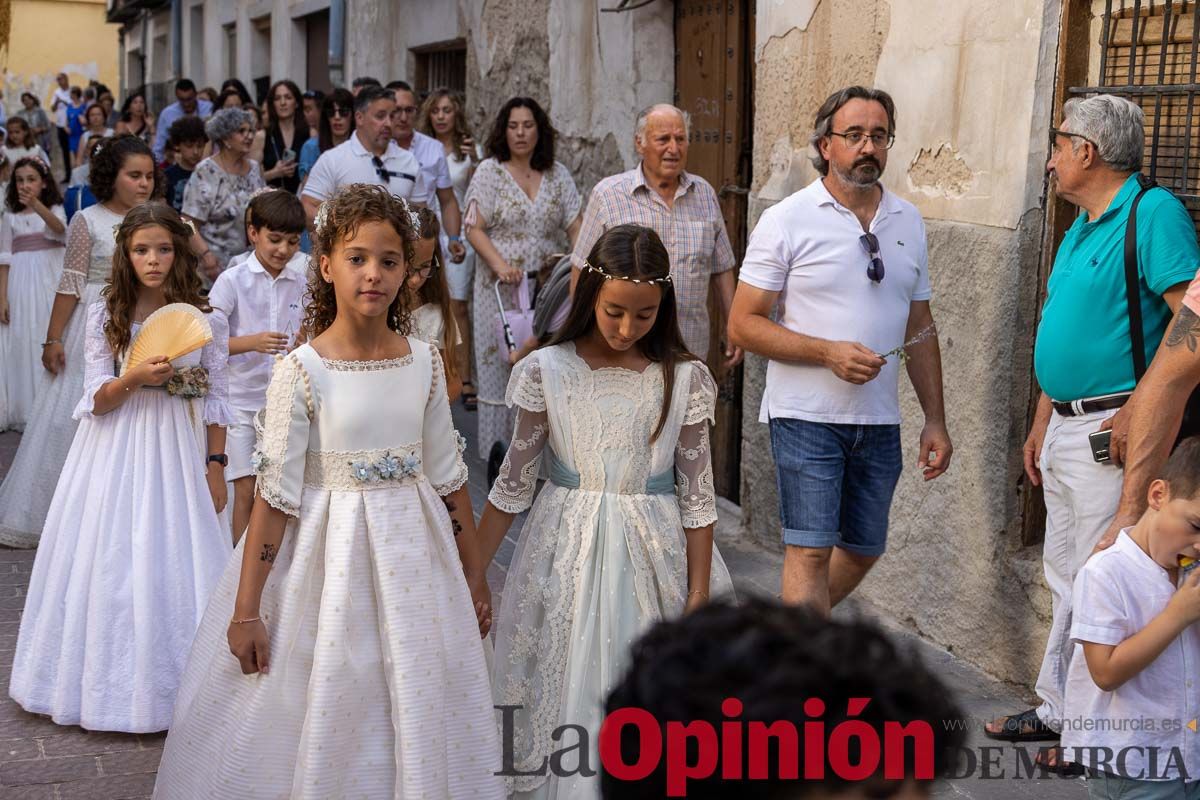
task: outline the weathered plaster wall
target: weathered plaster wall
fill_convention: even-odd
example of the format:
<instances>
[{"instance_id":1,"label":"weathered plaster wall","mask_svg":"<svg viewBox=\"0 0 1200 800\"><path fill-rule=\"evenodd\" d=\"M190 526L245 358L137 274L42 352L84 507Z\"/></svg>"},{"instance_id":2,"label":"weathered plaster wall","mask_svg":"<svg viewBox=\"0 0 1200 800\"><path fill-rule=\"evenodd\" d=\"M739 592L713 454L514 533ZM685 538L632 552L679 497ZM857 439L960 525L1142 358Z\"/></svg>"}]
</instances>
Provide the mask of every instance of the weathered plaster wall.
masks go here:
<instances>
[{"instance_id":1,"label":"weathered plaster wall","mask_svg":"<svg viewBox=\"0 0 1200 800\"><path fill-rule=\"evenodd\" d=\"M467 91L471 123L479 141L485 139L499 108L511 96L524 95L536 98L546 109L559 133L557 158L570 168L581 191L586 193L600 178L628 168L637 161L633 148L634 123L638 110L655 102L670 102L674 83L674 50L661 44L673 41L672 5L662 2L627 13L600 13L601 0L460 0L459 9L469 35Z\"/></svg>"},{"instance_id":2,"label":"weathered plaster wall","mask_svg":"<svg viewBox=\"0 0 1200 800\"><path fill-rule=\"evenodd\" d=\"M861 588L860 595L938 643L1007 680L1031 685L1045 639L1049 604L1041 579L1040 549L1020 547L1018 479L1029 387L1037 269L1042 228L1043 167L1058 24L1056 0L1017 0L1002 4L980 0L820 0L796 23L795 13L762 16L760 3L752 220L765 208L815 179L806 143L816 109L829 92L853 82L885 88L897 99L899 131L884 179L889 188L915 203L927 221L934 303L940 333L948 423L956 450L949 474L925 484L915 465L923 416L910 385L902 379L903 438L907 466L892 507L889 552ZM774 473L766 427L756 422L765 370L762 360L752 358L746 371L742 493L744 536L778 547L779 529Z\"/></svg>"}]
</instances>

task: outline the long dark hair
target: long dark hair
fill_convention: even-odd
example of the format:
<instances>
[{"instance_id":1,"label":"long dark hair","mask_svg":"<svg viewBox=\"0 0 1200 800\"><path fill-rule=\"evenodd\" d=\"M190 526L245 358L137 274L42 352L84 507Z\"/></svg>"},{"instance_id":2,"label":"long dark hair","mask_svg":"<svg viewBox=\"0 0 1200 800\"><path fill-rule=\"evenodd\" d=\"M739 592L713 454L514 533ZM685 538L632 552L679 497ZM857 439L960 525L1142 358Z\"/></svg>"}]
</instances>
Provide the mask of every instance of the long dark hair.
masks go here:
<instances>
[{"instance_id":1,"label":"long dark hair","mask_svg":"<svg viewBox=\"0 0 1200 800\"><path fill-rule=\"evenodd\" d=\"M337 88L323 98L321 105L321 111L319 124L318 139L319 152L323 153L334 146L330 119L336 107L349 112L349 135L353 135L356 127L354 109L355 98L351 92L343 88Z\"/></svg>"},{"instance_id":2,"label":"long dark hair","mask_svg":"<svg viewBox=\"0 0 1200 800\"><path fill-rule=\"evenodd\" d=\"M13 116L7 120L8 128L7 132L8 143L14 147L29 148L38 146L37 138L33 135L32 130L28 122L22 117ZM21 138L20 143L15 142L13 136L14 126L23 127L25 133Z\"/></svg>"},{"instance_id":3,"label":"long dark hair","mask_svg":"<svg viewBox=\"0 0 1200 800\"><path fill-rule=\"evenodd\" d=\"M115 183L120 171L129 157L140 155L147 156L154 165L154 156L148 144L139 136L129 133L103 138L104 143L99 150L92 150L89 173L89 186L99 202L104 203L109 201L115 196ZM161 169L155 163L154 172L155 180L151 198L161 198L165 189L165 179Z\"/></svg>"},{"instance_id":4,"label":"long dark hair","mask_svg":"<svg viewBox=\"0 0 1200 800\"><path fill-rule=\"evenodd\" d=\"M49 209L64 202L56 180L52 177L49 166L38 156L29 156L19 159L14 165L6 192L6 205L12 212L17 213L24 211L26 206L19 201L18 197L16 176L19 170L27 167L35 170L43 181L43 187L39 195L40 202Z\"/></svg>"},{"instance_id":5,"label":"long dark hair","mask_svg":"<svg viewBox=\"0 0 1200 800\"><path fill-rule=\"evenodd\" d=\"M655 322L649 331L636 342L639 352L651 362L662 364L664 391L662 412L650 442L657 440L665 424L672 403L675 366L681 361L698 361L697 357L689 352L678 327L676 298L673 284L669 281L670 261L667 250L654 230L643 226L628 224L610 228L595 242L586 261L614 279L626 278L647 281L658 280L662 296ZM595 313L600 291L609 278L593 270L584 269L580 274L567 320L548 346L572 341L590 335L596 327Z\"/></svg>"},{"instance_id":6,"label":"long dark hair","mask_svg":"<svg viewBox=\"0 0 1200 800\"><path fill-rule=\"evenodd\" d=\"M198 274L198 261L190 246L192 232L173 208L163 203L149 201L130 210L117 229L112 272L108 282L102 291L108 314L104 327L105 337L114 354L119 354L129 346L132 332L132 317L141 285L129 255L129 248L133 234L145 228L156 226L162 227L170 234L174 249L174 260L163 287L167 303L188 303L208 313L211 309L200 294L202 286Z\"/></svg>"},{"instance_id":7,"label":"long dark hair","mask_svg":"<svg viewBox=\"0 0 1200 800\"><path fill-rule=\"evenodd\" d=\"M123 103L121 109L121 120L128 121L132 119L131 112L133 102L140 97L143 101L145 105L144 117L151 117L151 112L147 98L143 91L139 89L130 94Z\"/></svg>"},{"instance_id":8,"label":"long dark hair","mask_svg":"<svg viewBox=\"0 0 1200 800\"><path fill-rule=\"evenodd\" d=\"M224 92L229 89L233 89L240 97L244 105L255 105L245 85L239 79L231 78L224 81L221 85L221 91Z\"/></svg>"},{"instance_id":9,"label":"long dark hair","mask_svg":"<svg viewBox=\"0 0 1200 800\"><path fill-rule=\"evenodd\" d=\"M434 244L431 262L432 270L430 276L415 294L414 308L426 303L431 303L437 306L444 321L442 342L435 345L445 352L446 371L449 377L456 377L457 352L455 319L451 307L451 299L444 268L440 238L441 231L439 221L435 213L427 207L422 207L416 212L419 224L417 233L420 240L432 240ZM409 268L410 275L417 265L413 264Z\"/></svg>"},{"instance_id":10,"label":"long dark hair","mask_svg":"<svg viewBox=\"0 0 1200 800\"><path fill-rule=\"evenodd\" d=\"M538 130L538 139L532 152L530 165L534 170L543 171L552 168L555 158L555 141L557 133L553 127L548 116L535 99L528 97L514 97L507 101L498 112L486 144L487 153L502 163L511 159L511 152L508 145L506 132L512 110L518 108L526 108L530 110Z\"/></svg>"},{"instance_id":11,"label":"long dark hair","mask_svg":"<svg viewBox=\"0 0 1200 800\"><path fill-rule=\"evenodd\" d=\"M279 80L269 89L267 106L269 121L267 135L272 136L278 134L281 141L280 122L275 107L275 96L278 88L282 86L287 88L294 98L296 109L292 119L297 137L302 142L309 138L309 131L303 111L302 93L297 84L289 79ZM285 148L289 147L291 143L283 142Z\"/></svg>"}]
</instances>

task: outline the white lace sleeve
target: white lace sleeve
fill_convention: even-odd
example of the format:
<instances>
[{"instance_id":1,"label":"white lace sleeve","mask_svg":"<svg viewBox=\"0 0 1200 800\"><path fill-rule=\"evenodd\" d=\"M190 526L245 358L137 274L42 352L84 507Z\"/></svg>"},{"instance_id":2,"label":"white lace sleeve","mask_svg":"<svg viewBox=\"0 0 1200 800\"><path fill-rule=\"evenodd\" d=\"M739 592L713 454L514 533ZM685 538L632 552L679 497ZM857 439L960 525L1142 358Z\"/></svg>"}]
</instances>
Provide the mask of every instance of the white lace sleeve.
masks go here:
<instances>
[{"instance_id":1,"label":"white lace sleeve","mask_svg":"<svg viewBox=\"0 0 1200 800\"><path fill-rule=\"evenodd\" d=\"M91 256L92 241L86 219L83 214L76 214L72 219L67 230L63 268L56 293L70 295L81 298L86 283Z\"/></svg>"},{"instance_id":2,"label":"white lace sleeve","mask_svg":"<svg viewBox=\"0 0 1200 800\"><path fill-rule=\"evenodd\" d=\"M542 384L540 363L535 353L523 360L515 367L507 392L507 402L518 409L511 443L489 495L489 502L496 508L507 513L518 514L528 509L532 503L548 431L548 420Z\"/></svg>"},{"instance_id":3,"label":"white lace sleeve","mask_svg":"<svg viewBox=\"0 0 1200 800\"><path fill-rule=\"evenodd\" d=\"M419 343L416 345L428 347L431 361L431 374L430 389L425 410L422 438L422 459L425 475L440 496L446 496L461 488L467 480L468 472L463 455L466 445L465 440L454 427L449 405L442 359L435 346Z\"/></svg>"},{"instance_id":4,"label":"white lace sleeve","mask_svg":"<svg viewBox=\"0 0 1200 800\"><path fill-rule=\"evenodd\" d=\"M208 373L209 392L205 398L203 420L206 425L217 425L229 428L235 421L232 411L228 403L229 391L227 366L228 362L228 323L223 313L215 312L207 315L213 334L213 340L203 348L201 355L201 364Z\"/></svg>"},{"instance_id":5,"label":"white lace sleeve","mask_svg":"<svg viewBox=\"0 0 1200 800\"><path fill-rule=\"evenodd\" d=\"M313 399L310 378L294 354L276 360L258 433L257 449L253 461L257 474L257 493L271 506L291 516L299 516L305 461L308 445Z\"/></svg>"},{"instance_id":6,"label":"white lace sleeve","mask_svg":"<svg viewBox=\"0 0 1200 800\"><path fill-rule=\"evenodd\" d=\"M7 212L0 216L0 264L11 265L12 255L12 225L11 214Z\"/></svg>"},{"instance_id":7,"label":"white lace sleeve","mask_svg":"<svg viewBox=\"0 0 1200 800\"><path fill-rule=\"evenodd\" d=\"M93 416L95 394L103 386L116 378L113 352L104 334L104 325L107 319L107 312L104 302L98 302L89 306L87 310L85 333L85 353L83 394L73 413L73 417L77 420Z\"/></svg>"},{"instance_id":8,"label":"white lace sleeve","mask_svg":"<svg viewBox=\"0 0 1200 800\"><path fill-rule=\"evenodd\" d=\"M711 462L709 427L715 418L716 385L707 368L697 361L693 367L685 416L676 447L675 463L677 496L683 527L687 529L701 528L716 522L717 518L714 483Z\"/></svg>"}]
</instances>

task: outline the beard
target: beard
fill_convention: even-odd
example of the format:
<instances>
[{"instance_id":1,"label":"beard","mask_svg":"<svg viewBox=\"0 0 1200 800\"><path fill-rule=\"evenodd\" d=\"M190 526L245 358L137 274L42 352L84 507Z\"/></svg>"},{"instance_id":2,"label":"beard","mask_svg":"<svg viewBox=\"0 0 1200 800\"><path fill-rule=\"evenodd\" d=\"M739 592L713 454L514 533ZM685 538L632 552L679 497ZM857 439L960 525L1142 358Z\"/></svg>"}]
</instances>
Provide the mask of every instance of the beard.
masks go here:
<instances>
[{"instance_id":1,"label":"beard","mask_svg":"<svg viewBox=\"0 0 1200 800\"><path fill-rule=\"evenodd\" d=\"M832 165L834 171L839 178L847 184L860 189L870 188L879 182L883 170L881 165L875 158L869 156L858 159L847 171L835 165Z\"/></svg>"}]
</instances>

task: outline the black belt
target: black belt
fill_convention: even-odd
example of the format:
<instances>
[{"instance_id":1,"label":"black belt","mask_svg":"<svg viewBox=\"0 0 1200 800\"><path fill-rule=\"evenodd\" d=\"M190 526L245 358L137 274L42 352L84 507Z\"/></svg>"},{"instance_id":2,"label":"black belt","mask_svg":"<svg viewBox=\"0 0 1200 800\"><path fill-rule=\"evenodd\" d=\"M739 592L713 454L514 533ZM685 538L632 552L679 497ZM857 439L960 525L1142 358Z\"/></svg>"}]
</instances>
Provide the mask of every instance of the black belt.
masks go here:
<instances>
[{"instance_id":1,"label":"black belt","mask_svg":"<svg viewBox=\"0 0 1200 800\"><path fill-rule=\"evenodd\" d=\"M1067 402L1052 401L1053 409L1061 415L1068 417L1121 408L1130 399L1131 393L1122 393L1090 399Z\"/></svg>"}]
</instances>

